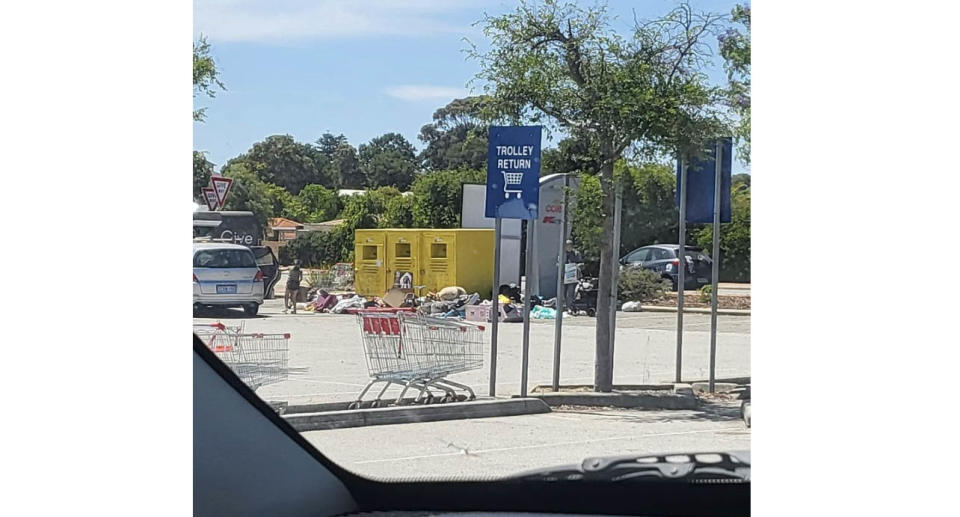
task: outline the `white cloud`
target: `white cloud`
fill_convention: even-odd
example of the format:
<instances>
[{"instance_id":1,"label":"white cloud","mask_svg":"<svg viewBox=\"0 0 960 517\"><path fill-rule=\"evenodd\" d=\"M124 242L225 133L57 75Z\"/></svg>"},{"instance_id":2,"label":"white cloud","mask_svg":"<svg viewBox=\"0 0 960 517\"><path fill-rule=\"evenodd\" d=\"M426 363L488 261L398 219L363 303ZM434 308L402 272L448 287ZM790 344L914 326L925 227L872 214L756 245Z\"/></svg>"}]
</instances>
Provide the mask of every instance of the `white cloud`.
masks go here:
<instances>
[{"instance_id":1,"label":"white cloud","mask_svg":"<svg viewBox=\"0 0 960 517\"><path fill-rule=\"evenodd\" d=\"M461 1L439 0L279 0L268 1L247 0L194 0L194 19L195 33L204 33L211 41L280 42L313 39L331 39L358 36L412 36L443 33L464 33L472 30L468 23L454 23L446 19L451 13L474 8L479 18L481 3L476 0Z\"/></svg>"},{"instance_id":2,"label":"white cloud","mask_svg":"<svg viewBox=\"0 0 960 517\"><path fill-rule=\"evenodd\" d=\"M428 100L451 100L455 98L461 98L469 95L468 91L463 88L442 86L420 85L400 85L385 88L383 93L399 99L411 101Z\"/></svg>"}]
</instances>

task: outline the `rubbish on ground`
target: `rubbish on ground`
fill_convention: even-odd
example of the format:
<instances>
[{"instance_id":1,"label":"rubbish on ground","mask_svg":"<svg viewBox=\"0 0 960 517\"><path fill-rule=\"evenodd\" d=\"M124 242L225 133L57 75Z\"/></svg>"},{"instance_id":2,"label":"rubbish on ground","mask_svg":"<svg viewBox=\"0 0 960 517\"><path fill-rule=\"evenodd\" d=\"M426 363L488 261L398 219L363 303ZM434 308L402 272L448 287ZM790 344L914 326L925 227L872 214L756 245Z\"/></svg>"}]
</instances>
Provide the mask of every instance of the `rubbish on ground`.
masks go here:
<instances>
[{"instance_id":1,"label":"rubbish on ground","mask_svg":"<svg viewBox=\"0 0 960 517\"><path fill-rule=\"evenodd\" d=\"M500 304L506 304L511 303L512 300L508 297L502 294L501 294L499 295L498 296L498 300Z\"/></svg>"},{"instance_id":2,"label":"rubbish on ground","mask_svg":"<svg viewBox=\"0 0 960 517\"><path fill-rule=\"evenodd\" d=\"M556 313L555 309L554 309L540 305L536 305L531 308L531 317L535 319L556 319Z\"/></svg>"},{"instance_id":3,"label":"rubbish on ground","mask_svg":"<svg viewBox=\"0 0 960 517\"><path fill-rule=\"evenodd\" d=\"M384 295L382 299L385 304L390 307L401 307L404 303L408 296L413 294L413 290L395 287L388 290Z\"/></svg>"},{"instance_id":4,"label":"rubbish on ground","mask_svg":"<svg viewBox=\"0 0 960 517\"><path fill-rule=\"evenodd\" d=\"M450 286L442 289L438 292L438 297L443 301L449 301L457 299L460 296L466 294L466 290L461 287L457 286Z\"/></svg>"},{"instance_id":5,"label":"rubbish on ground","mask_svg":"<svg viewBox=\"0 0 960 517\"><path fill-rule=\"evenodd\" d=\"M354 308L359 309L363 308L367 302L365 298L358 296L353 296L355 297L340 299L330 310L330 312L338 314L342 313L348 308Z\"/></svg>"},{"instance_id":6,"label":"rubbish on ground","mask_svg":"<svg viewBox=\"0 0 960 517\"><path fill-rule=\"evenodd\" d=\"M641 305L639 301L628 301L623 303L621 310L625 312L641 312Z\"/></svg>"}]
</instances>

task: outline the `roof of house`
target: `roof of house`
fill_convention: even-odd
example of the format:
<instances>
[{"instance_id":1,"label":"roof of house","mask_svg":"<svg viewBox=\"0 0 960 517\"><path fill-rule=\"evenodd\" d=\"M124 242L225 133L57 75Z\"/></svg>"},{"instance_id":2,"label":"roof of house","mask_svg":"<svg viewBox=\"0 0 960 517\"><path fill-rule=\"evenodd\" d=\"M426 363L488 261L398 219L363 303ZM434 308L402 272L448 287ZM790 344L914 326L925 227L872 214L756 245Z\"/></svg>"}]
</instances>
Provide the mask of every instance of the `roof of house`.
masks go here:
<instances>
[{"instance_id":1,"label":"roof of house","mask_svg":"<svg viewBox=\"0 0 960 517\"><path fill-rule=\"evenodd\" d=\"M280 217L269 219L269 226L274 230L293 230L303 228L303 224L292 220Z\"/></svg>"}]
</instances>

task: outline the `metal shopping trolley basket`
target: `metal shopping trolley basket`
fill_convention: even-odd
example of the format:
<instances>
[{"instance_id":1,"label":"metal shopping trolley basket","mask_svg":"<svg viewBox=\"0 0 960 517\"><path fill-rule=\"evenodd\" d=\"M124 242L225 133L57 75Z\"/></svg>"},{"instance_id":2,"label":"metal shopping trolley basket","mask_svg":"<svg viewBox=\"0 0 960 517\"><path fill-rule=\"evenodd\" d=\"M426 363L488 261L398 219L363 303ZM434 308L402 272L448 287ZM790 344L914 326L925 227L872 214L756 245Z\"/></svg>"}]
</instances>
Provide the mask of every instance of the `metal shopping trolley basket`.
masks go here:
<instances>
[{"instance_id":1,"label":"metal shopping trolley basket","mask_svg":"<svg viewBox=\"0 0 960 517\"><path fill-rule=\"evenodd\" d=\"M403 387L394 404L401 404L404 396L411 387L419 391L413 402L431 403L435 397L432 390L444 392L439 402L458 400L457 390L465 391L470 400L477 398L471 387L446 379L449 375L481 368L483 364L483 326L465 322L436 319L417 314L359 311L357 316L370 380L349 408L359 408L365 395L374 384L384 383L377 396L371 403L371 407L378 407L384 394L390 386L397 385Z\"/></svg>"},{"instance_id":2,"label":"metal shopping trolley basket","mask_svg":"<svg viewBox=\"0 0 960 517\"><path fill-rule=\"evenodd\" d=\"M214 324L209 329L195 324L194 331L204 344L248 386L255 391L261 387L287 380L291 371L288 360L290 333L280 334L244 333L238 329L232 329L219 324Z\"/></svg>"},{"instance_id":3,"label":"metal shopping trolley basket","mask_svg":"<svg viewBox=\"0 0 960 517\"><path fill-rule=\"evenodd\" d=\"M523 175L523 173L501 171L504 177L504 188L505 198L509 199L511 193L515 193L517 198L521 197L522 190L521 186Z\"/></svg>"}]
</instances>

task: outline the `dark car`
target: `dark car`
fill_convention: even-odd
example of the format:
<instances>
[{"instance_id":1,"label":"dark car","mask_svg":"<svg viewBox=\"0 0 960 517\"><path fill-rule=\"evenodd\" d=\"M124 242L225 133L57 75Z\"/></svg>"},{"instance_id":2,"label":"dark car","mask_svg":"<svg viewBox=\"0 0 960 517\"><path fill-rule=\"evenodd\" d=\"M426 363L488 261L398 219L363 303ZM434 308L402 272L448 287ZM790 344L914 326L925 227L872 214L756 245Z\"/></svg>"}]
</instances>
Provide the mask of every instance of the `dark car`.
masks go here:
<instances>
[{"instance_id":1,"label":"dark car","mask_svg":"<svg viewBox=\"0 0 960 517\"><path fill-rule=\"evenodd\" d=\"M660 273L663 278L669 280L673 291L678 289L679 266L680 262L678 255L679 245L663 244L640 247L619 259L623 269L634 267L639 267ZM684 288L694 290L711 283L712 260L699 248L691 246L686 246L686 270L684 284Z\"/></svg>"}]
</instances>

